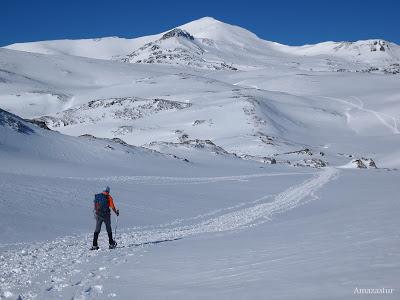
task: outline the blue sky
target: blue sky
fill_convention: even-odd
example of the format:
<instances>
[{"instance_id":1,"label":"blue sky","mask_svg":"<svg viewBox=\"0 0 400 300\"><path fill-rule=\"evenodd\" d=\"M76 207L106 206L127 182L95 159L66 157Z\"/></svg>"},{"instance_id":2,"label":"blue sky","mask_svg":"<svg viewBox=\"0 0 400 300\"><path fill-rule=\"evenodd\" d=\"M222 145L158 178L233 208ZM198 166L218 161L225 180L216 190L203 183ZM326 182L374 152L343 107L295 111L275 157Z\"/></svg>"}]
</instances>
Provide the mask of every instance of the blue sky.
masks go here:
<instances>
[{"instance_id":1,"label":"blue sky","mask_svg":"<svg viewBox=\"0 0 400 300\"><path fill-rule=\"evenodd\" d=\"M0 46L18 42L60 39L72 39L117 36L129 38L158 33L205 16L210 16L225 22L243 27L255 33L261 38L291 45L297 45L332 40L336 41L381 38L400 44L400 0L349 0L345 1L311 0L295 1L283 0L267 1L203 0L191 1L171 0L167 1L147 0L138 1L98 0L31 0L0 0Z\"/></svg>"}]
</instances>

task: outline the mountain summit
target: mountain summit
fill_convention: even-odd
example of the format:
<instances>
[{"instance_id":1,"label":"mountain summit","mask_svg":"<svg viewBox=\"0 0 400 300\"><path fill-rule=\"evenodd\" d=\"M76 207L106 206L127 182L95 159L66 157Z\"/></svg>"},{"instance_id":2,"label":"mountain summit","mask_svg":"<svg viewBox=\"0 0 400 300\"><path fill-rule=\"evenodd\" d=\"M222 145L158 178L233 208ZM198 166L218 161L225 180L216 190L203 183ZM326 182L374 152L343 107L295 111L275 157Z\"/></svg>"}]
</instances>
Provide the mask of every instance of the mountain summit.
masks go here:
<instances>
[{"instance_id":1,"label":"mountain summit","mask_svg":"<svg viewBox=\"0 0 400 300\"><path fill-rule=\"evenodd\" d=\"M245 29L238 26L228 24L217 20L211 17L205 17L185 24L178 27L191 33L197 38L211 39L217 41L221 41L230 43L234 43L244 45L247 43L256 42L260 40L255 34Z\"/></svg>"}]
</instances>

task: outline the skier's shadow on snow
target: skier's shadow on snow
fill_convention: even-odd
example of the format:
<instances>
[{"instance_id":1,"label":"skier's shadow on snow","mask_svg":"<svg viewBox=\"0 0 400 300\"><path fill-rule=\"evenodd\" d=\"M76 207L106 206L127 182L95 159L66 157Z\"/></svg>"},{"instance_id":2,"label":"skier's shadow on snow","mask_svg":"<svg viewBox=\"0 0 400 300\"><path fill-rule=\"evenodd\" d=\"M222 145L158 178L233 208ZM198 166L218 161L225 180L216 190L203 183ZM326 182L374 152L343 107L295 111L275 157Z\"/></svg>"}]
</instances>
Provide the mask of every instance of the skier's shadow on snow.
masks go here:
<instances>
[{"instance_id":1,"label":"skier's shadow on snow","mask_svg":"<svg viewBox=\"0 0 400 300\"><path fill-rule=\"evenodd\" d=\"M149 245L154 245L167 242L171 242L183 239L181 238L176 238L172 239L168 239L162 240L151 241L140 243L134 243L126 245L117 246L117 248L122 248L137 247Z\"/></svg>"}]
</instances>

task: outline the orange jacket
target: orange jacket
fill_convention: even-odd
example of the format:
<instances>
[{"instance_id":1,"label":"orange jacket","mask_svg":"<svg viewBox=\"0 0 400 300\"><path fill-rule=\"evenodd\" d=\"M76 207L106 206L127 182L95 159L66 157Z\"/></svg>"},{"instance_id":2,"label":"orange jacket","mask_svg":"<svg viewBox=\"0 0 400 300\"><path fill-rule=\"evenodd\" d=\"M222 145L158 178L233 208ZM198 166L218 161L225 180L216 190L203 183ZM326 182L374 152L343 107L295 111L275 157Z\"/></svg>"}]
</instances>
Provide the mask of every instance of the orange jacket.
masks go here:
<instances>
[{"instance_id":1,"label":"orange jacket","mask_svg":"<svg viewBox=\"0 0 400 300\"><path fill-rule=\"evenodd\" d=\"M102 194L106 195L108 199L108 205L111 209L115 209L115 207L112 196L108 193L106 192L102 192Z\"/></svg>"}]
</instances>

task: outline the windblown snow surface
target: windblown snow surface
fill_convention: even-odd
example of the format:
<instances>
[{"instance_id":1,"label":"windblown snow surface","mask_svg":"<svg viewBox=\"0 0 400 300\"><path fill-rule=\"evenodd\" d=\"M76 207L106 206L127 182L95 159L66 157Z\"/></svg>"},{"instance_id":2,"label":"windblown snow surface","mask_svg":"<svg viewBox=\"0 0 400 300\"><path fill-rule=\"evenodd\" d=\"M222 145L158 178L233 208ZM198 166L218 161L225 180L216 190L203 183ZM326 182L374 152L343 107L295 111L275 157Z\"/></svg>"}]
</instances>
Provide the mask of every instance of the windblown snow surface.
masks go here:
<instances>
[{"instance_id":1,"label":"windblown snow surface","mask_svg":"<svg viewBox=\"0 0 400 300\"><path fill-rule=\"evenodd\" d=\"M73 41L54 41L16 44L0 49L0 299L370 299L396 299L400 298L399 205L398 189L400 160L400 51L398 45L378 39L353 42L335 42L293 47L262 40L247 30L205 17L164 33L136 39L111 38ZM92 210L94 196L108 185L121 214L111 218L119 248L109 251L104 227L100 237L100 251L89 251L95 223Z\"/></svg>"}]
</instances>

